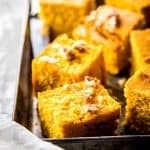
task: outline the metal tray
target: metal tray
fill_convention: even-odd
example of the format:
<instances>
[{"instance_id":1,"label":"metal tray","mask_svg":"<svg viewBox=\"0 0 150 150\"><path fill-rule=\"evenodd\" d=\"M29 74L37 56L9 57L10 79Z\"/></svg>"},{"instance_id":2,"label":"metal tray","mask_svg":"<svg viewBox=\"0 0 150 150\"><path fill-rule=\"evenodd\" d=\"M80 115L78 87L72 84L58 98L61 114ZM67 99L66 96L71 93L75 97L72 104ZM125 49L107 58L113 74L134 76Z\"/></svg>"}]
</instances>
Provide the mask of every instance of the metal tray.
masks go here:
<instances>
[{"instance_id":1,"label":"metal tray","mask_svg":"<svg viewBox=\"0 0 150 150\"><path fill-rule=\"evenodd\" d=\"M36 18L32 17L28 17L26 21L26 28L23 46L22 51L22 58L20 64L20 73L18 76L18 83L16 99L16 103L14 113L14 120L24 126L32 132L43 140L45 141L54 143L64 148L64 149L79 150L86 150L84 149L94 150L103 149L101 150L109 149L113 150L124 149L124 150L129 149L147 149L150 145L150 135L134 135L129 133L129 134L122 132L121 131L120 135L115 136L111 136L89 137L80 137L74 138L56 139L46 138L42 137L42 135L40 129L40 123L38 117L37 109L36 107L37 101L35 97L34 98L32 94L31 77L31 66L32 58L37 55L37 53L45 47L49 41L49 38L43 38L40 33L40 20ZM121 91L119 91L114 85L114 89L117 90L118 96L121 95ZM115 79L112 83L114 84Z\"/></svg>"}]
</instances>

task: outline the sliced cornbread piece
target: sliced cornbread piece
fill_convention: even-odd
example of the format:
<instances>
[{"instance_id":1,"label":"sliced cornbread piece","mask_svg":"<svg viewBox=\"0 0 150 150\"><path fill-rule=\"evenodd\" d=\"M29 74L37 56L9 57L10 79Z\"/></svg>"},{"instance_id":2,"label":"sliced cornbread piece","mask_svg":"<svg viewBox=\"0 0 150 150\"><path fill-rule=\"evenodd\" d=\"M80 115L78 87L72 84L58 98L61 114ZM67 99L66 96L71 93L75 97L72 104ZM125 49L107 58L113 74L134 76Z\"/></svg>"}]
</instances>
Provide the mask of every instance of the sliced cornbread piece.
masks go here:
<instances>
[{"instance_id":1,"label":"sliced cornbread piece","mask_svg":"<svg viewBox=\"0 0 150 150\"><path fill-rule=\"evenodd\" d=\"M146 29L144 30L135 30L131 32L130 37L131 49L133 50L131 51L132 57L131 61L132 63L132 71L130 72L134 73L135 71L148 64L150 64L150 29Z\"/></svg>"},{"instance_id":2,"label":"sliced cornbread piece","mask_svg":"<svg viewBox=\"0 0 150 150\"><path fill-rule=\"evenodd\" d=\"M56 35L62 33L70 33L71 31L77 24L81 22L85 15L87 15L91 10L95 8L96 3L95 0L40 0L40 13L39 15L40 17L46 25L45 24L46 29L48 26L52 28L52 29Z\"/></svg>"},{"instance_id":3,"label":"sliced cornbread piece","mask_svg":"<svg viewBox=\"0 0 150 150\"><path fill-rule=\"evenodd\" d=\"M84 20L83 24L88 31L90 28L94 28L98 33L108 37L112 38L115 36L117 36L120 40L125 41L127 41L129 36L130 31L136 28L140 28L143 27L144 23L144 18L142 15L124 10L119 9L111 6L106 5L102 5L95 10L90 13ZM79 32L77 35L79 34L80 36Z\"/></svg>"},{"instance_id":4,"label":"sliced cornbread piece","mask_svg":"<svg viewBox=\"0 0 150 150\"><path fill-rule=\"evenodd\" d=\"M110 97L107 91L100 83L98 79L86 76L84 81L76 83L70 84L66 84L62 87L57 88L38 93L38 107L41 123L43 134L47 137L57 138L80 137L88 136L107 135L112 135L117 126L116 118L117 120L120 115L120 104Z\"/></svg>"},{"instance_id":5,"label":"sliced cornbread piece","mask_svg":"<svg viewBox=\"0 0 150 150\"><path fill-rule=\"evenodd\" d=\"M102 51L102 47L100 46L96 46L89 44L86 42L82 40L73 40L70 38L65 34L63 34L56 38L45 50L41 52L41 54L32 61L32 79L33 87L35 91L41 91L53 88L64 85L66 83L70 83L82 80L86 74L87 75L88 75L96 77L100 79L102 84L103 83L105 82L105 68L103 60Z\"/></svg>"},{"instance_id":6,"label":"sliced cornbread piece","mask_svg":"<svg viewBox=\"0 0 150 150\"><path fill-rule=\"evenodd\" d=\"M113 74L117 74L127 66L128 62L128 58L130 54L129 48L128 45L129 41L128 39L130 31L135 28L140 28L143 24L143 18L142 16L135 13L130 12L118 9L110 6L104 5L99 7L96 11L92 11L90 15L86 17L84 23L75 28L72 33L74 39L84 39L91 43L98 44L103 43L106 47L107 45L106 51L104 47L104 60L106 65L106 69L109 73Z\"/></svg>"},{"instance_id":7,"label":"sliced cornbread piece","mask_svg":"<svg viewBox=\"0 0 150 150\"><path fill-rule=\"evenodd\" d=\"M106 4L114 6L119 8L128 10L143 14L145 17L146 23L150 28L150 17L149 19L150 13L150 0L120 0L122 1L118 0L105 0L105 2Z\"/></svg>"},{"instance_id":8,"label":"sliced cornbread piece","mask_svg":"<svg viewBox=\"0 0 150 150\"><path fill-rule=\"evenodd\" d=\"M125 91L124 89L126 100L127 98L126 104L127 102L126 109L126 113L125 122L126 126L127 126L132 129L135 130L140 133L150 134L150 65L149 65L145 67L136 72L127 82L125 86Z\"/></svg>"}]
</instances>

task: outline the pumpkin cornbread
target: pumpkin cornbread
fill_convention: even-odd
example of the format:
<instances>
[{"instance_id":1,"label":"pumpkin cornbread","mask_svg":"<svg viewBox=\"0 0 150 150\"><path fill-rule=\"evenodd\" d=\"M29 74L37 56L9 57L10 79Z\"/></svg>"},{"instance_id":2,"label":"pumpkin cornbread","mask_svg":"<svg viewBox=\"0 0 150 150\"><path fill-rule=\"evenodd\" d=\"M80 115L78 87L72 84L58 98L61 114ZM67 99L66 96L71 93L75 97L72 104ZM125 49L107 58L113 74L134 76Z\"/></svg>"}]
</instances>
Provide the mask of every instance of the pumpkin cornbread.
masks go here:
<instances>
[{"instance_id":1,"label":"pumpkin cornbread","mask_svg":"<svg viewBox=\"0 0 150 150\"><path fill-rule=\"evenodd\" d=\"M132 54L132 73L136 72L135 71L148 64L150 64L150 29L147 29L143 30L135 30L131 32L130 39L131 46L132 52L131 50Z\"/></svg>"},{"instance_id":2,"label":"pumpkin cornbread","mask_svg":"<svg viewBox=\"0 0 150 150\"><path fill-rule=\"evenodd\" d=\"M125 86L125 91L124 89L126 100L127 98L126 104L127 102L126 108L126 112L125 123L130 129L135 130L139 133L141 133L150 134L150 65L148 65L136 72L127 82Z\"/></svg>"},{"instance_id":3,"label":"pumpkin cornbread","mask_svg":"<svg viewBox=\"0 0 150 150\"><path fill-rule=\"evenodd\" d=\"M139 15L139 14L122 10L110 6L104 5L99 7L98 6L97 10L91 12L91 14L85 18L84 23L75 28L72 33L74 39L84 39L89 42L96 44L104 43L103 44L107 47L103 49L104 57L104 61L106 66L106 70L110 73L113 74L117 74L127 66L128 62L128 58L130 54L130 51L128 46L129 40L129 34L133 28L140 28L142 27L144 23L143 16Z\"/></svg>"},{"instance_id":4,"label":"pumpkin cornbread","mask_svg":"<svg viewBox=\"0 0 150 150\"><path fill-rule=\"evenodd\" d=\"M100 81L92 77L86 76L84 80L80 82L71 84L66 84L62 87L57 88L38 93L38 108L42 129L44 136L48 137L57 138L80 137L88 136L105 135L112 135L117 126L116 118L117 120L120 115L120 104L110 97L107 91L100 83Z\"/></svg>"},{"instance_id":5,"label":"pumpkin cornbread","mask_svg":"<svg viewBox=\"0 0 150 150\"><path fill-rule=\"evenodd\" d=\"M47 48L46 48L41 52L39 56L33 59L32 64L32 79L33 89L36 91L41 91L53 88L64 85L66 83L70 83L82 80L86 74L87 75L88 75L96 77L100 79L102 84L103 83L105 82L105 68L102 55L102 46L96 46L89 44L86 42L82 40L74 40L70 38L65 34L58 36Z\"/></svg>"},{"instance_id":6,"label":"pumpkin cornbread","mask_svg":"<svg viewBox=\"0 0 150 150\"><path fill-rule=\"evenodd\" d=\"M143 14L145 17L146 23L150 28L150 17L149 19L150 13L150 0L105 0L105 3L109 5L111 5L117 7L121 9L124 9L132 11Z\"/></svg>"},{"instance_id":7,"label":"pumpkin cornbread","mask_svg":"<svg viewBox=\"0 0 150 150\"><path fill-rule=\"evenodd\" d=\"M43 25L47 28L48 27L52 28L53 31L55 35L62 33L70 33L73 28L79 23L80 23L85 16L86 15L93 9L95 8L96 4L95 0L40 0L40 15L39 13L40 18L44 21L45 25Z\"/></svg>"}]
</instances>

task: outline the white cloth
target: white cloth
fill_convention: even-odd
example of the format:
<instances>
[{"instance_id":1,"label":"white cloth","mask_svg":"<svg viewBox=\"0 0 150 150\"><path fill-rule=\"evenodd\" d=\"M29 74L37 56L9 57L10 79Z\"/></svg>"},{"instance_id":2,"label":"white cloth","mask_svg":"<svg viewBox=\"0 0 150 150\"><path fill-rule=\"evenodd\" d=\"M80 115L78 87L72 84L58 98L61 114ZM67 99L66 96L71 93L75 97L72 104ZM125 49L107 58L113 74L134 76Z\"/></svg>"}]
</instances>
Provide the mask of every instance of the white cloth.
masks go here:
<instances>
[{"instance_id":1,"label":"white cloth","mask_svg":"<svg viewBox=\"0 0 150 150\"><path fill-rule=\"evenodd\" d=\"M17 123L13 121L7 121L2 119L2 121L0 118L0 150L61 150L63 149L56 146L51 143L45 142L35 136L29 131L25 128Z\"/></svg>"},{"instance_id":2,"label":"white cloth","mask_svg":"<svg viewBox=\"0 0 150 150\"><path fill-rule=\"evenodd\" d=\"M0 56L0 150L60 150L62 149L50 143L42 141L42 140L35 136L29 131L25 128L12 120L12 116L13 110L15 104L14 97L16 93L17 77L19 72L18 71L18 66L20 62L21 54L20 44L21 44L25 30L25 19L27 16L26 12L27 10L27 1L29 0L0 0Z\"/></svg>"}]
</instances>

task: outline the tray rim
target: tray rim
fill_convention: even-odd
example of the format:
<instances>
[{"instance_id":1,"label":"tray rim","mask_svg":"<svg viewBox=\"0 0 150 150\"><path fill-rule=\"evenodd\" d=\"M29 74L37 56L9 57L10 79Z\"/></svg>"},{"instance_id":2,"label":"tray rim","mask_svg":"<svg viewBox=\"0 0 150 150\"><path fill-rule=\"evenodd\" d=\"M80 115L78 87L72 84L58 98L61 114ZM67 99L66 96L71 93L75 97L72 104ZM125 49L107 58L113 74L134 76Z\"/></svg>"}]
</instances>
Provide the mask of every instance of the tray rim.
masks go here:
<instances>
[{"instance_id":1,"label":"tray rim","mask_svg":"<svg viewBox=\"0 0 150 150\"><path fill-rule=\"evenodd\" d=\"M99 141L103 142L104 141L118 141L116 142L121 141L119 142L124 141L132 141L141 139L145 138L143 139L148 139L150 142L150 135L121 135L117 136L105 136L89 137L83 137L67 138L58 139L52 138L40 138L43 140L47 142L63 143L79 143L86 142Z\"/></svg>"},{"instance_id":2,"label":"tray rim","mask_svg":"<svg viewBox=\"0 0 150 150\"><path fill-rule=\"evenodd\" d=\"M21 41L19 45L19 49L18 47L20 53L19 56L19 64L17 64L17 74L16 78L15 93L13 99L14 99L12 116L12 120L15 120L15 114L17 103L18 95L19 87L20 77L21 71L21 67L23 55L24 52L23 52L25 44L26 33L29 19L30 9L31 5L30 7L30 0L25 0L25 10L22 23L21 28L22 28L21 33L20 40L21 38L20 42Z\"/></svg>"},{"instance_id":3,"label":"tray rim","mask_svg":"<svg viewBox=\"0 0 150 150\"><path fill-rule=\"evenodd\" d=\"M84 142L101 141L132 141L138 139L138 140L143 139L141 138L148 139L150 142L150 134L139 134L135 135L124 135L108 136L104 136L86 137L81 137L65 138L55 139L57 138L53 138L37 137L44 141L48 142L61 143L80 143ZM20 73L22 68L21 69L21 64L23 57L25 43L26 31L28 27L28 23L30 22L30 19L35 17L36 19L36 16L31 16L30 13L31 3L30 5L30 0L26 0L26 12L23 20L21 37L21 41L19 49L21 52L20 58L18 66L18 71L16 83L16 90L14 98L14 104L12 116L13 120L15 120L15 114L17 103L18 96L19 86ZM30 130L29 131L33 134ZM28 36L30 36L29 34ZM31 44L32 46L32 43Z\"/></svg>"}]
</instances>

